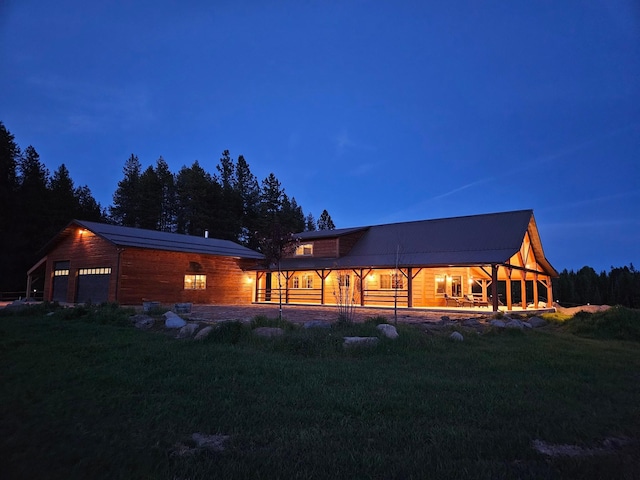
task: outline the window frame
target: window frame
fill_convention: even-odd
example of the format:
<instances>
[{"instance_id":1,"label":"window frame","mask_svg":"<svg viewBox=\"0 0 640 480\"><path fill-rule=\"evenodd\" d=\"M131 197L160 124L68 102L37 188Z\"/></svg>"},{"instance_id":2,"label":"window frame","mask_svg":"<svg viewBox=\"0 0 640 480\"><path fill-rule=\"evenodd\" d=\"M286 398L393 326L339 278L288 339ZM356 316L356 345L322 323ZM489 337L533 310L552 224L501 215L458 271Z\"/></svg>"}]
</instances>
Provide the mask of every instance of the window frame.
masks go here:
<instances>
[{"instance_id":1,"label":"window frame","mask_svg":"<svg viewBox=\"0 0 640 480\"><path fill-rule=\"evenodd\" d=\"M207 287L206 282L206 274L196 274L188 273L184 274L183 285L183 289L188 291L201 290L206 290ZM188 278L191 278L190 287L187 286L188 282Z\"/></svg>"}]
</instances>

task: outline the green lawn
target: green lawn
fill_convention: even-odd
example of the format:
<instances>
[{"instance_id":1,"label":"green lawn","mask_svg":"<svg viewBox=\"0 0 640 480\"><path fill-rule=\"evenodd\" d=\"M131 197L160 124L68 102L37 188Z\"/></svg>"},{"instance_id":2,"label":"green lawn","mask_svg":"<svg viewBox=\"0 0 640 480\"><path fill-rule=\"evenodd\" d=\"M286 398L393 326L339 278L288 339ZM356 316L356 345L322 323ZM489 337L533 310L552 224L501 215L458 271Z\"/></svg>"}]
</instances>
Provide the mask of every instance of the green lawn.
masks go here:
<instances>
[{"instance_id":1,"label":"green lawn","mask_svg":"<svg viewBox=\"0 0 640 480\"><path fill-rule=\"evenodd\" d=\"M401 339L381 341L376 348L344 352L341 347L342 335L375 331L372 325L359 326L353 331L308 331L293 329L282 339L259 339L250 335L248 327L233 323L203 342L176 340L158 332L141 332L131 327L56 316L0 317L0 478L150 478L173 479L226 478L399 478L501 479L505 478L638 478L640 467L640 343L584 338L553 329L520 332L498 331L481 335L465 331L465 342L453 342L444 334L430 335L415 327L399 326ZM595 448L611 437L628 439L631 443L611 454L577 457L547 457L532 449L532 440ZM231 436L223 453L186 449L194 432Z\"/></svg>"}]
</instances>

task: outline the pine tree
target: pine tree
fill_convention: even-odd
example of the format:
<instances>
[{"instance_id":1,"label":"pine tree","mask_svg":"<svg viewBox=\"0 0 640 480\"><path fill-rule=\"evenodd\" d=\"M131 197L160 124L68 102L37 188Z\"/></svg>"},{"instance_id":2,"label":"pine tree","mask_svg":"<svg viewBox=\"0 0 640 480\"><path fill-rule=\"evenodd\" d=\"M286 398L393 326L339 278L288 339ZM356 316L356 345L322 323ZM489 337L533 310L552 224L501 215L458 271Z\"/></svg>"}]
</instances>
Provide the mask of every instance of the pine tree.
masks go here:
<instances>
[{"instance_id":1,"label":"pine tree","mask_svg":"<svg viewBox=\"0 0 640 480\"><path fill-rule=\"evenodd\" d=\"M326 209L324 209L320 216L318 220L318 230L333 230L335 229L335 225Z\"/></svg>"},{"instance_id":2,"label":"pine tree","mask_svg":"<svg viewBox=\"0 0 640 480\"><path fill-rule=\"evenodd\" d=\"M23 286L16 283L19 277L21 284L24 277L24 272L20 272L20 267L16 260L14 253L14 247L19 244L19 234L18 229L23 222L18 222L18 190L17 168L21 153L13 135L5 128L4 124L0 121L0 225L4 225L0 236L0 273L0 290L4 291L13 290Z\"/></svg>"},{"instance_id":3,"label":"pine tree","mask_svg":"<svg viewBox=\"0 0 640 480\"><path fill-rule=\"evenodd\" d=\"M125 163L123 170L124 178L118 182L118 187L113 196L113 205L110 209L110 216L115 223L121 225L135 227L139 226L140 220L140 185L141 165L136 155L132 154Z\"/></svg>"},{"instance_id":4,"label":"pine tree","mask_svg":"<svg viewBox=\"0 0 640 480\"><path fill-rule=\"evenodd\" d=\"M206 171L205 172L196 160L191 167L183 166L176 178L177 212L176 218L178 233L185 233L191 235L203 235L205 230L215 231L215 219L211 213L215 208L216 201L219 196L219 186Z\"/></svg>"},{"instance_id":5,"label":"pine tree","mask_svg":"<svg viewBox=\"0 0 640 480\"><path fill-rule=\"evenodd\" d=\"M316 229L316 222L311 212L306 216L305 221L305 231L315 231Z\"/></svg>"},{"instance_id":6,"label":"pine tree","mask_svg":"<svg viewBox=\"0 0 640 480\"><path fill-rule=\"evenodd\" d=\"M150 166L140 175L139 182L139 200L138 209L139 213L138 226L142 228L155 230L159 229L162 213L162 202L163 198L162 186L154 168Z\"/></svg>"},{"instance_id":7,"label":"pine tree","mask_svg":"<svg viewBox=\"0 0 640 480\"><path fill-rule=\"evenodd\" d=\"M156 163L155 171L161 188L161 213L158 227L160 231L175 232L176 198L175 176L170 171L167 163L161 155Z\"/></svg>"},{"instance_id":8,"label":"pine tree","mask_svg":"<svg viewBox=\"0 0 640 480\"><path fill-rule=\"evenodd\" d=\"M63 227L74 218L75 214L79 212L79 203L76 194L75 186L68 170L63 162L54 173L50 181L50 207L49 216L51 223L55 226L54 228L59 229Z\"/></svg>"},{"instance_id":9,"label":"pine tree","mask_svg":"<svg viewBox=\"0 0 640 480\"><path fill-rule=\"evenodd\" d=\"M245 245L251 248L255 249L259 248L258 240L256 233L258 229L258 225L260 198L260 188L257 179L250 170L250 166L241 154L238 158L235 171L235 188L240 199L241 207L241 224L239 240Z\"/></svg>"}]
</instances>

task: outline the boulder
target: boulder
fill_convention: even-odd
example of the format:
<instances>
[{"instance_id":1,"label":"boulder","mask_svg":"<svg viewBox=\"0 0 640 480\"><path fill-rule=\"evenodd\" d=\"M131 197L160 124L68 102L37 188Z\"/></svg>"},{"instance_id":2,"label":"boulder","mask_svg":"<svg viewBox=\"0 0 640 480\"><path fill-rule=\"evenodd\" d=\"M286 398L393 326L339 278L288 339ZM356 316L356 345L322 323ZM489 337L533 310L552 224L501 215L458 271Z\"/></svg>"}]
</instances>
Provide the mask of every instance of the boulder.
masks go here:
<instances>
[{"instance_id":1,"label":"boulder","mask_svg":"<svg viewBox=\"0 0 640 480\"><path fill-rule=\"evenodd\" d=\"M188 323L180 329L178 333L177 338L188 338L194 335L194 333L198 330L199 326L199 324L194 322L195 323Z\"/></svg>"},{"instance_id":2,"label":"boulder","mask_svg":"<svg viewBox=\"0 0 640 480\"><path fill-rule=\"evenodd\" d=\"M253 330L253 334L263 337L276 337L284 335L284 329L277 327L258 327Z\"/></svg>"},{"instance_id":3,"label":"boulder","mask_svg":"<svg viewBox=\"0 0 640 480\"><path fill-rule=\"evenodd\" d=\"M330 329L332 325L328 322L320 320L314 320L312 321L308 321L303 324L303 328L308 329L315 328Z\"/></svg>"},{"instance_id":4,"label":"boulder","mask_svg":"<svg viewBox=\"0 0 640 480\"><path fill-rule=\"evenodd\" d=\"M546 325L548 323L543 319L539 317L535 316L528 319L528 323L534 328L538 328Z\"/></svg>"},{"instance_id":5,"label":"boulder","mask_svg":"<svg viewBox=\"0 0 640 480\"><path fill-rule=\"evenodd\" d=\"M491 326L499 328L505 328L506 325L504 321L497 319L492 319L489 323Z\"/></svg>"},{"instance_id":6,"label":"boulder","mask_svg":"<svg viewBox=\"0 0 640 480\"><path fill-rule=\"evenodd\" d=\"M149 329L153 326L155 322L153 318L147 315L141 314L137 314L139 315L134 315L130 317L131 320L136 328L143 330Z\"/></svg>"},{"instance_id":7,"label":"boulder","mask_svg":"<svg viewBox=\"0 0 640 480\"><path fill-rule=\"evenodd\" d=\"M379 324L376 328L380 331L381 331L384 336L391 339L396 339L399 335L395 327L395 326L388 324Z\"/></svg>"},{"instance_id":8,"label":"boulder","mask_svg":"<svg viewBox=\"0 0 640 480\"><path fill-rule=\"evenodd\" d=\"M165 327L171 329L178 329L184 327L187 323L186 321L174 313L169 311L163 315L165 319Z\"/></svg>"},{"instance_id":9,"label":"boulder","mask_svg":"<svg viewBox=\"0 0 640 480\"><path fill-rule=\"evenodd\" d=\"M212 332L214 327L210 326L206 326L197 332L194 338L194 340L203 340L208 337L208 335Z\"/></svg>"},{"instance_id":10,"label":"boulder","mask_svg":"<svg viewBox=\"0 0 640 480\"><path fill-rule=\"evenodd\" d=\"M343 348L362 347L372 347L377 345L379 341L379 337L344 337Z\"/></svg>"},{"instance_id":11,"label":"boulder","mask_svg":"<svg viewBox=\"0 0 640 480\"><path fill-rule=\"evenodd\" d=\"M527 329L531 329L533 328L531 324L527 321L523 321L522 323L523 327Z\"/></svg>"},{"instance_id":12,"label":"boulder","mask_svg":"<svg viewBox=\"0 0 640 480\"><path fill-rule=\"evenodd\" d=\"M469 327L477 327L481 325L481 323L478 319L474 318L470 318L462 321L462 326Z\"/></svg>"},{"instance_id":13,"label":"boulder","mask_svg":"<svg viewBox=\"0 0 640 480\"><path fill-rule=\"evenodd\" d=\"M449 338L455 341L463 341L464 339L463 335L458 332L453 332L450 336Z\"/></svg>"},{"instance_id":14,"label":"boulder","mask_svg":"<svg viewBox=\"0 0 640 480\"><path fill-rule=\"evenodd\" d=\"M520 329L521 331L524 327L523 322L517 319L512 319L505 323L505 328Z\"/></svg>"}]
</instances>

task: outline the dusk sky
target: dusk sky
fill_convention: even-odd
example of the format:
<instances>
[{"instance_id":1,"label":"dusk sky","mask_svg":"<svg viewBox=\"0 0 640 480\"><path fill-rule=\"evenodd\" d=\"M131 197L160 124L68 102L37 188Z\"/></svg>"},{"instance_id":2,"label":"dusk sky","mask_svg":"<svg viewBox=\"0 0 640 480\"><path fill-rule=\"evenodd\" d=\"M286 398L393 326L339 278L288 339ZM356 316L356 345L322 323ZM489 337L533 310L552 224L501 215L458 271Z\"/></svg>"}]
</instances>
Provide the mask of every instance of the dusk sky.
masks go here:
<instances>
[{"instance_id":1,"label":"dusk sky","mask_svg":"<svg viewBox=\"0 0 640 480\"><path fill-rule=\"evenodd\" d=\"M317 219L326 208L338 228L533 208L547 258L557 270L591 266L599 271L632 263L640 269L640 4L636 0L550 1L337 1L88 1L0 0L0 118L22 148L33 145L51 172L64 162L77 186L87 185L104 208L110 205L126 159L134 152L145 168L163 156L174 173L196 161L213 174L223 150L228 149L234 159L242 154L260 182L272 171L290 196Z\"/></svg>"}]
</instances>

